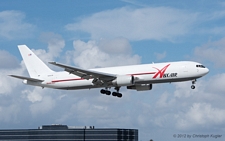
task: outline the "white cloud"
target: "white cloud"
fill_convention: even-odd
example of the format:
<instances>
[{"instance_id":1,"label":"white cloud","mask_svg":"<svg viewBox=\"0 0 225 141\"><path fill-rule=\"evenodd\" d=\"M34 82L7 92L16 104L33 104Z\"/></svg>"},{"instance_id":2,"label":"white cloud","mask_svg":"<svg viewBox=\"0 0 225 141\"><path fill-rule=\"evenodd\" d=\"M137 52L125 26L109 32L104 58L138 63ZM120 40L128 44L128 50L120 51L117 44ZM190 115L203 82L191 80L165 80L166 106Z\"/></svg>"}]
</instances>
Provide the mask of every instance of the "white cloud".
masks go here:
<instances>
[{"instance_id":1,"label":"white cloud","mask_svg":"<svg viewBox=\"0 0 225 141\"><path fill-rule=\"evenodd\" d=\"M16 104L12 104L8 106L0 106L0 121L8 123L13 122L13 123L18 122L18 116L17 116L20 110L20 106L19 108Z\"/></svg>"},{"instance_id":2,"label":"white cloud","mask_svg":"<svg viewBox=\"0 0 225 141\"><path fill-rule=\"evenodd\" d=\"M10 95L8 94L12 95L13 90L14 92L13 88L14 89L19 87L17 86L21 84L21 81L16 80L16 79L9 76L10 75L15 74L19 74L17 75L23 74L24 70L23 68L16 68L11 69L0 69L0 79L1 77L0 83L0 87L1 89L0 94L6 95Z\"/></svg>"},{"instance_id":3,"label":"white cloud","mask_svg":"<svg viewBox=\"0 0 225 141\"><path fill-rule=\"evenodd\" d=\"M177 118L181 118L177 121L177 127L182 130L189 130L194 128L198 128L203 129L203 128L207 129L211 127L212 126L218 125L225 124L225 109L221 109L213 107L211 104L205 103L193 103L193 104L185 114L180 117L179 116L181 115L177 115Z\"/></svg>"},{"instance_id":4,"label":"white cloud","mask_svg":"<svg viewBox=\"0 0 225 141\"><path fill-rule=\"evenodd\" d=\"M98 43L95 41L88 41L87 43L79 40L73 42L74 48L76 50L67 52L66 56L68 56L67 60L73 60L74 64L83 68L92 68L99 67L116 66L134 64L139 64L140 62L140 57L137 55L132 55L130 45L126 39L117 39L119 38L112 40L105 40L101 41ZM116 47L116 43L121 44L117 46Z\"/></svg>"},{"instance_id":5,"label":"white cloud","mask_svg":"<svg viewBox=\"0 0 225 141\"><path fill-rule=\"evenodd\" d=\"M181 98L182 97L186 97L186 98L194 95L197 91L195 88L195 90L191 89L191 82L182 82L178 83L175 83L176 88L174 92L174 96L177 97ZM198 88L199 83L197 83L196 85Z\"/></svg>"},{"instance_id":6,"label":"white cloud","mask_svg":"<svg viewBox=\"0 0 225 141\"><path fill-rule=\"evenodd\" d=\"M59 57L60 54L62 50L65 46L65 42L61 35L51 32L45 32L47 33L42 33L40 37L40 39L44 42L48 43L48 51L51 56L53 56L50 58L54 58Z\"/></svg>"},{"instance_id":7,"label":"white cloud","mask_svg":"<svg viewBox=\"0 0 225 141\"><path fill-rule=\"evenodd\" d=\"M205 16L208 18L204 18L209 21L213 20L217 20L223 18L224 18L225 14L225 10L217 10L219 11L215 11ZM222 6L222 3L221 4Z\"/></svg>"},{"instance_id":8,"label":"white cloud","mask_svg":"<svg viewBox=\"0 0 225 141\"><path fill-rule=\"evenodd\" d=\"M19 67L19 62L16 57L12 55L8 52L3 50L0 50L0 69L10 69Z\"/></svg>"},{"instance_id":9,"label":"white cloud","mask_svg":"<svg viewBox=\"0 0 225 141\"><path fill-rule=\"evenodd\" d=\"M46 51L45 49L41 49L33 50L36 55L43 61L48 65L48 62L53 61L55 61L56 58L60 57L60 54L62 50L65 46L65 41L62 37L61 35L55 33L49 32L45 32L47 33L42 33L40 37L40 40L48 44L48 50ZM30 48L32 48L31 46Z\"/></svg>"},{"instance_id":10,"label":"white cloud","mask_svg":"<svg viewBox=\"0 0 225 141\"><path fill-rule=\"evenodd\" d=\"M40 114L44 114L51 111L55 106L55 100L51 97L47 95L45 96L43 96L41 100L42 101L36 102L30 105L30 110L33 116L38 116Z\"/></svg>"},{"instance_id":11,"label":"white cloud","mask_svg":"<svg viewBox=\"0 0 225 141\"><path fill-rule=\"evenodd\" d=\"M165 51L162 53L154 53L155 57L156 55L156 60L161 60L165 58L166 56L166 52Z\"/></svg>"},{"instance_id":12,"label":"white cloud","mask_svg":"<svg viewBox=\"0 0 225 141\"><path fill-rule=\"evenodd\" d=\"M15 39L19 39L32 36L33 33L35 29L35 26L31 24L24 21L25 18L25 14L21 12L17 11L4 11L0 12L0 37L6 39L11 39L9 40Z\"/></svg>"},{"instance_id":13,"label":"white cloud","mask_svg":"<svg viewBox=\"0 0 225 141\"><path fill-rule=\"evenodd\" d=\"M40 87L35 87L32 91L28 90L24 90L23 89L22 94L26 94L27 95L27 99L33 103L42 101L43 98L41 94L41 90Z\"/></svg>"},{"instance_id":14,"label":"white cloud","mask_svg":"<svg viewBox=\"0 0 225 141\"><path fill-rule=\"evenodd\" d=\"M100 49L105 52L111 54L129 54L131 53L131 49L132 49L130 44L128 40L124 38L116 38L114 39L109 40L105 39L100 40L98 44Z\"/></svg>"},{"instance_id":15,"label":"white cloud","mask_svg":"<svg viewBox=\"0 0 225 141\"><path fill-rule=\"evenodd\" d=\"M130 40L145 40L149 39L160 40L173 40L180 36L187 34L191 30L191 26L196 22L198 15L197 13L189 13L183 10L174 9L166 7L154 7L156 8L151 7L135 9L127 7L123 7L118 9L103 11L84 18L79 21L80 22L73 23L66 25L66 30L77 31L81 31L89 33L93 39L110 38L120 37L124 37Z\"/></svg>"},{"instance_id":16,"label":"white cloud","mask_svg":"<svg viewBox=\"0 0 225 141\"><path fill-rule=\"evenodd\" d=\"M156 103L156 107L161 108L163 108L173 106L173 105L175 101L174 99L169 99L169 97L170 95L166 92L162 94L159 99Z\"/></svg>"},{"instance_id":17,"label":"white cloud","mask_svg":"<svg viewBox=\"0 0 225 141\"><path fill-rule=\"evenodd\" d=\"M208 82L209 90L207 91L212 92L221 93L225 93L225 87L224 89L225 84L224 79L225 81L225 73L220 73L222 74L217 74L211 77L210 81Z\"/></svg>"},{"instance_id":18,"label":"white cloud","mask_svg":"<svg viewBox=\"0 0 225 141\"><path fill-rule=\"evenodd\" d=\"M199 79L196 84L196 90L191 90L190 88L191 82L175 83L176 88L173 94L174 94L175 101L171 108L174 110L172 114L175 120L173 121L175 125L177 130L182 131L199 131L206 132L212 128L216 130L221 128L221 126L225 125L225 111L224 104L225 96L223 95L224 91L224 85L223 80L224 74L217 74L217 75L209 77L208 80L203 79ZM180 107L176 107L177 104Z\"/></svg>"},{"instance_id":19,"label":"white cloud","mask_svg":"<svg viewBox=\"0 0 225 141\"><path fill-rule=\"evenodd\" d=\"M0 83L0 87L1 89L0 94L6 95L11 94L13 88L17 88L16 87L19 83L19 82L12 78L7 75L18 74L19 74L23 73L24 69L19 66L19 63L15 56L14 56L8 52L3 50L0 50L0 79L1 77Z\"/></svg>"},{"instance_id":20,"label":"white cloud","mask_svg":"<svg viewBox=\"0 0 225 141\"><path fill-rule=\"evenodd\" d=\"M211 42L209 42L208 43L201 45L203 46L197 47L196 46L195 51L194 53L196 57L197 58L201 60L211 61L211 62L216 65L214 66L220 67L224 67L225 65L225 47L224 49L225 43L225 38L223 38L217 41Z\"/></svg>"}]
</instances>

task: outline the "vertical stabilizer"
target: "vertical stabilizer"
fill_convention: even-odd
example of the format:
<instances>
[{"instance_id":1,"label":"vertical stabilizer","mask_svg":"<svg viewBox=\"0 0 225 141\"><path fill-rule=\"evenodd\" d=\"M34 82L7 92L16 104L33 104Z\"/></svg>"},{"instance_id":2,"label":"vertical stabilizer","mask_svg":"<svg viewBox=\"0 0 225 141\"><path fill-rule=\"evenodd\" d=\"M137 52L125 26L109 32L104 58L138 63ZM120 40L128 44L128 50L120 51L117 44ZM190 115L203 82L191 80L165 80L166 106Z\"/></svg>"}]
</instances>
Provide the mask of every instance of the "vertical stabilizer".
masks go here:
<instances>
[{"instance_id":1,"label":"vertical stabilizer","mask_svg":"<svg viewBox=\"0 0 225 141\"><path fill-rule=\"evenodd\" d=\"M44 74L51 74L53 71L42 61L25 45L18 45L19 50L25 63L27 69L30 76L30 77L34 78L38 78L39 75Z\"/></svg>"}]
</instances>

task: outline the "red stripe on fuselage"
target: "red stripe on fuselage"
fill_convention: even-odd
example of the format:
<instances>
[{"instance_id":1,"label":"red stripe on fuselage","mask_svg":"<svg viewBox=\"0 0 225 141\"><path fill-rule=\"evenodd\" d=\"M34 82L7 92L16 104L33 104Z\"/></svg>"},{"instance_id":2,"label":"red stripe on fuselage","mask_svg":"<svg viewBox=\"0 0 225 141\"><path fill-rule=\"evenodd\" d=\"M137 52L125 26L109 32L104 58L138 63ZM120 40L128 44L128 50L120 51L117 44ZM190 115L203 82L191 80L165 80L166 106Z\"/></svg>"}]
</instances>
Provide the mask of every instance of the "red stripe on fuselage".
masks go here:
<instances>
[{"instance_id":1,"label":"red stripe on fuselage","mask_svg":"<svg viewBox=\"0 0 225 141\"><path fill-rule=\"evenodd\" d=\"M147 73L142 73L130 74L127 75L144 75L151 74L155 74L157 72L149 72Z\"/></svg>"},{"instance_id":2,"label":"red stripe on fuselage","mask_svg":"<svg viewBox=\"0 0 225 141\"><path fill-rule=\"evenodd\" d=\"M82 80L86 80L82 78L73 78L75 79L71 79L57 80L53 80L52 83L60 82L71 81ZM142 73L130 74L126 74L129 75L143 75L154 74L157 72L150 72L146 73Z\"/></svg>"},{"instance_id":3,"label":"red stripe on fuselage","mask_svg":"<svg viewBox=\"0 0 225 141\"><path fill-rule=\"evenodd\" d=\"M83 80L85 79L81 78L76 78L74 79L70 79L58 80L53 80L52 82L54 83L59 82L70 81Z\"/></svg>"}]
</instances>

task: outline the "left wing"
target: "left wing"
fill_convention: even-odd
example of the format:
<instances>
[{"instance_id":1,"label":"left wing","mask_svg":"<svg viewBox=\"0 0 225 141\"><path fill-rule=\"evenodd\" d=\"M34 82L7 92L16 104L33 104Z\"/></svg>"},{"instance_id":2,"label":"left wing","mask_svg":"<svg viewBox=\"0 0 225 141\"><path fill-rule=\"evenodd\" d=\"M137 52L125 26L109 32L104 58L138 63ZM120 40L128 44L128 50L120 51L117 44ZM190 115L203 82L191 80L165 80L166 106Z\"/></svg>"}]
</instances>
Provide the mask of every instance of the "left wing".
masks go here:
<instances>
[{"instance_id":1,"label":"left wing","mask_svg":"<svg viewBox=\"0 0 225 141\"><path fill-rule=\"evenodd\" d=\"M93 83L96 81L100 80L104 82L108 82L113 80L117 78L116 75L112 74L105 73L96 71L83 69L75 67L70 66L63 64L55 62L49 62L49 63L54 65L65 69L65 71L66 71L73 74L78 76L84 79L90 80L88 79L94 78Z\"/></svg>"}]
</instances>

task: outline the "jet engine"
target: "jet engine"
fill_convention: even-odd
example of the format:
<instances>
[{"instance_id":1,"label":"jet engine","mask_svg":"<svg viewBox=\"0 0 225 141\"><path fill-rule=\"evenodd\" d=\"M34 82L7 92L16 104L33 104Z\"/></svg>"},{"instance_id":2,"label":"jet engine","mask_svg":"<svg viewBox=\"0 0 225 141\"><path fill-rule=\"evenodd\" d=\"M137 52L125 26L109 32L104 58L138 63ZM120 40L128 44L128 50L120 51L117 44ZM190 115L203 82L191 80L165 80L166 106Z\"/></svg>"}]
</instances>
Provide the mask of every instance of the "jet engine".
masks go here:
<instances>
[{"instance_id":1,"label":"jet engine","mask_svg":"<svg viewBox=\"0 0 225 141\"><path fill-rule=\"evenodd\" d=\"M142 84L138 85L135 85L127 86L127 89L137 90L138 91L142 91L151 90L152 88L152 84Z\"/></svg>"},{"instance_id":2,"label":"jet engine","mask_svg":"<svg viewBox=\"0 0 225 141\"><path fill-rule=\"evenodd\" d=\"M118 75L116 79L112 81L113 85L122 86L126 86L135 84L134 83L134 77L129 75L119 75L119 77Z\"/></svg>"}]
</instances>

